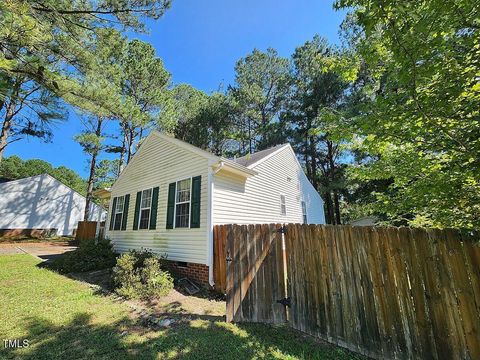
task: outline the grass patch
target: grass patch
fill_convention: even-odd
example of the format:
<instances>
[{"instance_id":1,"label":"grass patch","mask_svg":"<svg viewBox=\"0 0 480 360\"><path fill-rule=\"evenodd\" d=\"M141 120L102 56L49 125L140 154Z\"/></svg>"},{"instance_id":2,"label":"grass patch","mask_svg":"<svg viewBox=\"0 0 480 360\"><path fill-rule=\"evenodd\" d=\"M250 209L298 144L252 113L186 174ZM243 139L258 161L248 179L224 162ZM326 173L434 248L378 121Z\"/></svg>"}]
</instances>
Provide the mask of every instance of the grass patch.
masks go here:
<instances>
[{"instance_id":1,"label":"grass patch","mask_svg":"<svg viewBox=\"0 0 480 360\"><path fill-rule=\"evenodd\" d=\"M90 287L44 268L38 268L38 260L28 255L0 255L0 311L2 318L0 325L0 358L33 359L233 359L267 358L272 359L355 359L353 355L339 348L318 343L287 328L256 324L227 324L219 317L200 318L175 325L162 331L153 331L138 324L125 304L115 302L111 297L95 294ZM3 339L29 339L30 347L16 350L3 348Z\"/></svg>"}]
</instances>

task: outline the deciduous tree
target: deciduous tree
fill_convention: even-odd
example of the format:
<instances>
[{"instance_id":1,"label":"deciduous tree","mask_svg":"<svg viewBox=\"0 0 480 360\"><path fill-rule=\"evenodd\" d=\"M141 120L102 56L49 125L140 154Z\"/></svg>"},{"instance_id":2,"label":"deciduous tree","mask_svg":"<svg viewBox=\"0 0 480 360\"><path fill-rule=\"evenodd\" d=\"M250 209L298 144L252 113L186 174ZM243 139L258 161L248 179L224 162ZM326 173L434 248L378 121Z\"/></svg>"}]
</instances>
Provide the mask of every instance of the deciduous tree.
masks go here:
<instances>
[{"instance_id":1,"label":"deciduous tree","mask_svg":"<svg viewBox=\"0 0 480 360\"><path fill-rule=\"evenodd\" d=\"M377 210L382 212L392 221L402 221L415 225L480 228L480 117L478 111L480 96L480 56L479 5L477 1L442 1L436 0L409 2L390 1L338 0L337 7L353 9L350 18L354 37L352 42L362 57L372 83L365 86L366 99L357 116L353 117L348 125L351 130L359 135L359 148L373 156L353 171L355 178L366 180L393 179L388 191L377 194Z\"/></svg>"}]
</instances>

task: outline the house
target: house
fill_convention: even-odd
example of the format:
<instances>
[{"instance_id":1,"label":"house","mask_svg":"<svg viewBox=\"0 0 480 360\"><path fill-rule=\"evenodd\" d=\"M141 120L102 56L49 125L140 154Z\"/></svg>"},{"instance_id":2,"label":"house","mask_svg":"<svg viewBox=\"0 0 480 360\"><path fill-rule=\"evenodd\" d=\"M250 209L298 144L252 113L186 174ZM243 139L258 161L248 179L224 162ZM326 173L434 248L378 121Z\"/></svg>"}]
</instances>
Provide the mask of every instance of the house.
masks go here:
<instances>
[{"instance_id":1,"label":"house","mask_svg":"<svg viewBox=\"0 0 480 360\"><path fill-rule=\"evenodd\" d=\"M82 220L86 203L86 198L46 173L35 176L0 183L0 236L37 235L72 235L77 226L78 221ZM90 220L103 221L107 213L99 206L92 203L90 211L91 216Z\"/></svg>"},{"instance_id":2,"label":"house","mask_svg":"<svg viewBox=\"0 0 480 360\"><path fill-rule=\"evenodd\" d=\"M321 224L325 222L322 199L308 180L290 144L281 145L234 160L219 157L177 139L172 138L155 131L148 136L112 187L110 209L107 221L106 237L112 240L115 250L122 252L131 249L147 248L158 254L166 254L175 270L200 282L213 284L213 226L218 224L289 223L302 223Z\"/></svg>"},{"instance_id":3,"label":"house","mask_svg":"<svg viewBox=\"0 0 480 360\"><path fill-rule=\"evenodd\" d=\"M350 221L349 224L353 226L373 226L380 220L375 216L366 216Z\"/></svg>"}]
</instances>

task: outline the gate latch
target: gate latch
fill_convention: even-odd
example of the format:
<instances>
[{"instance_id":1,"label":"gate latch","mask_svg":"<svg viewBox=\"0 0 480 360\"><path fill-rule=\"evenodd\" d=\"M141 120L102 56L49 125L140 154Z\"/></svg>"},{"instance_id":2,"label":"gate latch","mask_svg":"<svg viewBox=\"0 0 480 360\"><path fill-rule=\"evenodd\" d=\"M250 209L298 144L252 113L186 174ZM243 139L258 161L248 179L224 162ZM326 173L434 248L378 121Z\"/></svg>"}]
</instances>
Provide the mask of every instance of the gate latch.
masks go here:
<instances>
[{"instance_id":1,"label":"gate latch","mask_svg":"<svg viewBox=\"0 0 480 360\"><path fill-rule=\"evenodd\" d=\"M276 302L288 307L291 307L291 300L289 296L288 298L284 298L276 301Z\"/></svg>"},{"instance_id":2,"label":"gate latch","mask_svg":"<svg viewBox=\"0 0 480 360\"><path fill-rule=\"evenodd\" d=\"M287 230L287 227L285 225L281 226L281 227L277 229L277 232L282 234L286 234Z\"/></svg>"}]
</instances>

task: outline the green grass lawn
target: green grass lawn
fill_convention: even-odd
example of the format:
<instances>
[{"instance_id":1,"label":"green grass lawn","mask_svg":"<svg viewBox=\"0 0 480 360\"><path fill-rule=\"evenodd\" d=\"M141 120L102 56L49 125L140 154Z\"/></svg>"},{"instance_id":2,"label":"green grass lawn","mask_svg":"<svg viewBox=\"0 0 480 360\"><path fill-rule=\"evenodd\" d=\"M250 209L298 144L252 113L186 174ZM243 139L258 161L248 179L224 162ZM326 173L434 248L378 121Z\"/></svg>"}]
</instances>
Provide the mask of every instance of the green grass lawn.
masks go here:
<instances>
[{"instance_id":1,"label":"green grass lawn","mask_svg":"<svg viewBox=\"0 0 480 360\"><path fill-rule=\"evenodd\" d=\"M260 358L283 359L349 359L354 358L351 354L338 348L317 343L285 327L275 327L258 324L229 324L219 319L197 319L178 324L161 331L154 331L140 325L132 314L130 308L108 296L98 295L86 285L37 266L39 261L28 255L0 255L0 358L33 359L173 359L181 358L196 359L245 359ZM14 350L4 348L3 339L28 339L30 347Z\"/></svg>"}]
</instances>

